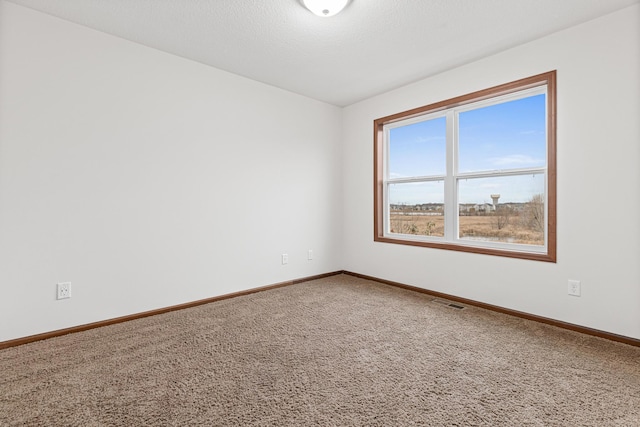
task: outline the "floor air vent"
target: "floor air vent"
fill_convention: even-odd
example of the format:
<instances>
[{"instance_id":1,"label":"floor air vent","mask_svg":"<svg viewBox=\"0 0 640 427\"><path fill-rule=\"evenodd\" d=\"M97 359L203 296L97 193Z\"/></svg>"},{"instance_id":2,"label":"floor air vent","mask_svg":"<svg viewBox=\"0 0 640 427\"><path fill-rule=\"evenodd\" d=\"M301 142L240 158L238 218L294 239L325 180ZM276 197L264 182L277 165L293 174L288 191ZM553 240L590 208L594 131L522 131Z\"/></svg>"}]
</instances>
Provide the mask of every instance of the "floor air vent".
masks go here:
<instances>
[{"instance_id":1,"label":"floor air vent","mask_svg":"<svg viewBox=\"0 0 640 427\"><path fill-rule=\"evenodd\" d=\"M465 306L445 300L436 298L431 301L433 302L450 307L451 308L459 309L463 309L466 307Z\"/></svg>"}]
</instances>

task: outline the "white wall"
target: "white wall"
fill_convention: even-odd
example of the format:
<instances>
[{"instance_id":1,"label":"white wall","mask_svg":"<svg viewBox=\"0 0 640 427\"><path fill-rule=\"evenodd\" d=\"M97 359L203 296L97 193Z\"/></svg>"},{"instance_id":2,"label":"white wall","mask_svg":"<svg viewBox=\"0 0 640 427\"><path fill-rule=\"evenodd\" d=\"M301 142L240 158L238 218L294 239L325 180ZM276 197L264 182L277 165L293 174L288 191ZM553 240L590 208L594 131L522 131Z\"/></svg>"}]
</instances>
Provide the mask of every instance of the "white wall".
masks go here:
<instances>
[{"instance_id":1,"label":"white wall","mask_svg":"<svg viewBox=\"0 0 640 427\"><path fill-rule=\"evenodd\" d=\"M0 287L0 341L7 340L341 269L341 109L73 24L10 3L0 2ZM55 301L55 283L72 281L72 299ZM280 253L289 253L289 265L280 265ZM314 249L315 260L306 261L307 249Z\"/></svg>"},{"instance_id":2,"label":"white wall","mask_svg":"<svg viewBox=\"0 0 640 427\"><path fill-rule=\"evenodd\" d=\"M640 24L640 6L634 6L613 14L364 101L346 108L343 117L344 162L344 235L345 269L361 273L636 338L640 338ZM558 187L557 264L373 242L373 140L373 119L544 72L558 69ZM567 279L582 280L582 296L578 298L567 295Z\"/></svg>"},{"instance_id":3,"label":"white wall","mask_svg":"<svg viewBox=\"0 0 640 427\"><path fill-rule=\"evenodd\" d=\"M287 280L342 269L384 278L640 339L640 81L640 8L636 6L340 110L340 109L44 15L0 0L0 287L0 341L163 307ZM558 262L553 264L373 242L372 123L375 118L557 68L558 74ZM55 301L55 282L72 281L72 299ZM583 280L583 295L579 299L565 294L567 278ZM279 265L282 252L289 253L290 265ZM306 249L314 249L315 260L306 262Z\"/></svg>"}]
</instances>

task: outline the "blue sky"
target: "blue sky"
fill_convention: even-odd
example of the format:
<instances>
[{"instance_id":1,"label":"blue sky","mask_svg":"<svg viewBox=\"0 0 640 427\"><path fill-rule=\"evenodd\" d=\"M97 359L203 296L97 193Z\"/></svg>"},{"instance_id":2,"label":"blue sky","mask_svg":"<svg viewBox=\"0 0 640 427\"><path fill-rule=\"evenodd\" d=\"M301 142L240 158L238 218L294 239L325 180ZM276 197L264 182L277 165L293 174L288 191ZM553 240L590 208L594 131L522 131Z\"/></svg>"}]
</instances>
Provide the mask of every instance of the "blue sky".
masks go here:
<instances>
[{"instance_id":1,"label":"blue sky","mask_svg":"<svg viewBox=\"0 0 640 427\"><path fill-rule=\"evenodd\" d=\"M435 175L444 175L446 171L446 120L444 116L439 118L391 129L390 134L389 167L390 178Z\"/></svg>"},{"instance_id":2,"label":"blue sky","mask_svg":"<svg viewBox=\"0 0 640 427\"><path fill-rule=\"evenodd\" d=\"M459 150L458 167L460 173L468 172L541 167L545 165L546 154L545 95L534 96L459 113ZM442 117L393 129L390 132L389 167L390 178L436 175L445 175L446 131L446 119ZM544 175L528 176L471 179L460 181L459 198L461 203L472 203L491 202L490 194L501 194L500 202L527 202L534 194L544 193ZM390 195L390 203L443 203L442 183L427 183L394 185Z\"/></svg>"},{"instance_id":3,"label":"blue sky","mask_svg":"<svg viewBox=\"0 0 640 427\"><path fill-rule=\"evenodd\" d=\"M546 157L545 124L545 95L540 95L534 96L461 113L459 117L459 172L465 172L485 170L507 169L544 166Z\"/></svg>"}]
</instances>

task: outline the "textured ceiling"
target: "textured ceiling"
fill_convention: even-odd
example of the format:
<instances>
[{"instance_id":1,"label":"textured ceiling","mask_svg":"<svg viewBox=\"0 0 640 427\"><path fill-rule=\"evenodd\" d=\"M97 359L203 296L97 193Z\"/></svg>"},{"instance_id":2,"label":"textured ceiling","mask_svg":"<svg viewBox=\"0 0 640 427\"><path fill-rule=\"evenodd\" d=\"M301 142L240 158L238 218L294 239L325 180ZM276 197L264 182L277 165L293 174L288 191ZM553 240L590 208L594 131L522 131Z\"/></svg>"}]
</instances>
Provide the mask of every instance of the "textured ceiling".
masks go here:
<instances>
[{"instance_id":1,"label":"textured ceiling","mask_svg":"<svg viewBox=\"0 0 640 427\"><path fill-rule=\"evenodd\" d=\"M330 18L319 18L303 8L298 0L10 0L16 3L129 40L339 106L344 106L386 91L640 2L640 0L352 0L342 13Z\"/></svg>"}]
</instances>

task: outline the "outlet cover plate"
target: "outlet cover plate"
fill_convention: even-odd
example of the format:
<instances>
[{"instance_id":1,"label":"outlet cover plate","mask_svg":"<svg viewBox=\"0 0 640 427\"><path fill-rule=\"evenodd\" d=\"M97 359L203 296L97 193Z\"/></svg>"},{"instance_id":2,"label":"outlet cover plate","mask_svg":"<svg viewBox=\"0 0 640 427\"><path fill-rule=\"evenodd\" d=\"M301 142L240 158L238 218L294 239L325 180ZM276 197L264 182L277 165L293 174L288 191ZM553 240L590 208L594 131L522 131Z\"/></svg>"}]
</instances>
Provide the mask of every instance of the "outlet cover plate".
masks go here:
<instances>
[{"instance_id":1,"label":"outlet cover plate","mask_svg":"<svg viewBox=\"0 0 640 427\"><path fill-rule=\"evenodd\" d=\"M58 300L71 298L71 282L60 282L62 283L57 283L57 298Z\"/></svg>"},{"instance_id":2,"label":"outlet cover plate","mask_svg":"<svg viewBox=\"0 0 640 427\"><path fill-rule=\"evenodd\" d=\"M581 282L577 280L569 280L568 283L568 294L574 296L581 296Z\"/></svg>"}]
</instances>

